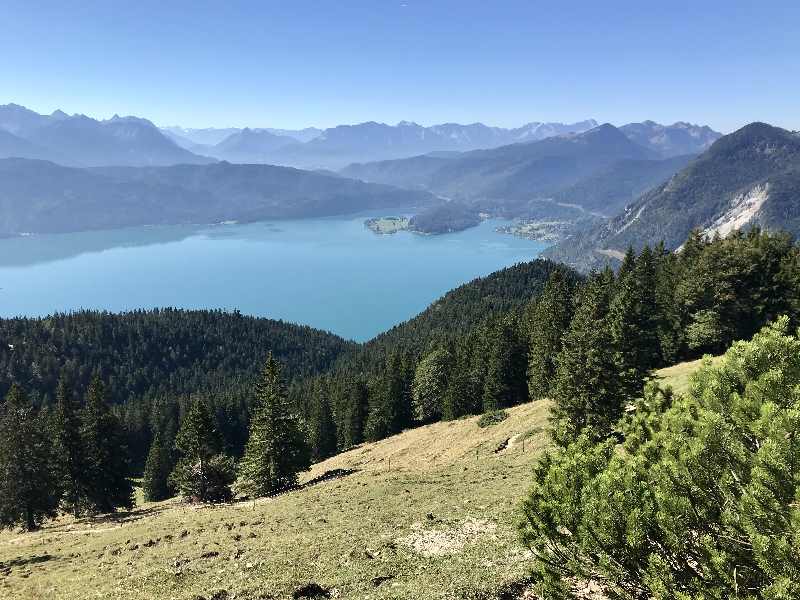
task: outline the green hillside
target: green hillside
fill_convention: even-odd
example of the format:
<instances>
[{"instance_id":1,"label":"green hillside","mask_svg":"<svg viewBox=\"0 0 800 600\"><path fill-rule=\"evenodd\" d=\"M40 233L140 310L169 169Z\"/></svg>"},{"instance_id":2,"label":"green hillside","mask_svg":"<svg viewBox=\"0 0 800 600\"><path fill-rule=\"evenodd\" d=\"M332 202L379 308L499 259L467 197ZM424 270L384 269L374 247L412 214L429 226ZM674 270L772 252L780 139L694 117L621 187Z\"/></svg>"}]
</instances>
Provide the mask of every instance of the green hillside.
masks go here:
<instances>
[{"instance_id":1,"label":"green hillside","mask_svg":"<svg viewBox=\"0 0 800 600\"><path fill-rule=\"evenodd\" d=\"M195 600L198 595L209 598L223 590L236 599L288 598L311 580L345 598L498 598L504 591L523 588L530 562L515 529L520 500L530 484L531 468L542 450L550 444L546 430L550 402L542 401L510 408L507 420L481 429L476 417L422 427L370 444L365 444L314 466L302 479L310 482L328 472L353 473L340 478L321 482L269 499L218 506L187 506L173 500L160 503L140 503L134 510L100 519L60 518L36 533L0 532L0 595L13 592L15 600L69 600L85 598L89 588L94 596L128 600ZM672 383L674 369L663 371L663 384ZM678 370L695 369L694 363Z\"/></svg>"}]
</instances>

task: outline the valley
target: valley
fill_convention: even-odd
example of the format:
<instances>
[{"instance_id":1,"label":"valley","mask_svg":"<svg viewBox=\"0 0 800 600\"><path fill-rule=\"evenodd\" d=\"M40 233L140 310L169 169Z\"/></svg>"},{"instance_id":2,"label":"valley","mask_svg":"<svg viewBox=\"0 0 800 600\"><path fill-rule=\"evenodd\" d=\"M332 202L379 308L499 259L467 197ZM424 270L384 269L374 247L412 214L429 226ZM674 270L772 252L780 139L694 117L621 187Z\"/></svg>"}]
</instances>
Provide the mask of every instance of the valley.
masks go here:
<instances>
[{"instance_id":1,"label":"valley","mask_svg":"<svg viewBox=\"0 0 800 600\"><path fill-rule=\"evenodd\" d=\"M86 3L6 1L3 5L0 81L11 97L0 98L0 600L799 600L800 586L800 119L797 109L800 2L613 3L281 1Z\"/></svg>"}]
</instances>

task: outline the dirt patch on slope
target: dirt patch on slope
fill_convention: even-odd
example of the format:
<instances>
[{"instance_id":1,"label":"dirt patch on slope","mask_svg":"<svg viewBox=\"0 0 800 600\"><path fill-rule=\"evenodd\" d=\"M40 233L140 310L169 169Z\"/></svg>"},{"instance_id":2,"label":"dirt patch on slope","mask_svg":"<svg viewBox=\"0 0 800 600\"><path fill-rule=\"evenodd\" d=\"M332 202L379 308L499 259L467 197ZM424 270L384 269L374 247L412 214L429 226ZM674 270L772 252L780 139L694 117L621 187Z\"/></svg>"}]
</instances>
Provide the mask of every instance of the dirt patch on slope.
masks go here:
<instances>
[{"instance_id":1,"label":"dirt patch on slope","mask_svg":"<svg viewBox=\"0 0 800 600\"><path fill-rule=\"evenodd\" d=\"M460 552L466 544L482 536L493 534L497 528L496 524L484 519L469 518L456 527L445 529L425 529L421 523L416 523L411 526L416 531L396 541L400 544L406 546L421 556L432 557L454 554Z\"/></svg>"}]
</instances>

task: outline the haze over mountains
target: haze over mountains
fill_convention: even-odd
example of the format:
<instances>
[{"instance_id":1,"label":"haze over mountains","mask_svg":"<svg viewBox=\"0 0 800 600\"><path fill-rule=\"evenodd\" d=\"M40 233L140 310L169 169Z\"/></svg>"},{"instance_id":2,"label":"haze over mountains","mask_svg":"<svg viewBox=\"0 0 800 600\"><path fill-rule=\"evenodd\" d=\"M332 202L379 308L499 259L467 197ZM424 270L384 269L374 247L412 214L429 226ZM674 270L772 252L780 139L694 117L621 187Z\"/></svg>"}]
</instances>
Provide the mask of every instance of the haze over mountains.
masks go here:
<instances>
[{"instance_id":1,"label":"haze over mountains","mask_svg":"<svg viewBox=\"0 0 800 600\"><path fill-rule=\"evenodd\" d=\"M549 250L547 255L585 269L617 259L629 244L637 248L663 240L669 249L679 248L693 227L722 235L753 224L800 233L796 195L800 187L800 138L794 133L757 122L725 137L705 126L680 122L666 126L651 121L615 126L590 120L569 124L535 122L513 129L450 123L425 127L407 121L391 126L373 122L316 130L159 128L145 118L116 116L105 121L58 111L45 116L13 103L0 108L0 235L119 227L133 225L313 217L376 209L421 211L414 220L428 232L452 231L478 223L479 215L572 223L568 239ZM341 167L338 173L318 173L282 166ZM351 162L366 157L387 159Z\"/></svg>"},{"instance_id":2,"label":"haze over mountains","mask_svg":"<svg viewBox=\"0 0 800 600\"><path fill-rule=\"evenodd\" d=\"M465 125L449 123L425 127L412 122L403 121L394 126L381 123L369 122L352 125L342 125L324 130L309 128L301 130L249 129L190 130L172 127L162 130L184 148L223 160L238 162L265 162L314 169L318 168L337 169L354 162L400 158L433 152L464 151L482 148L491 148L512 143L536 141L552 136L585 131L596 126L596 122L591 119L572 124L534 122L512 129L487 126L481 123Z\"/></svg>"},{"instance_id":3,"label":"haze over mountains","mask_svg":"<svg viewBox=\"0 0 800 600\"><path fill-rule=\"evenodd\" d=\"M340 171L343 175L371 182L382 183L413 189L429 190L443 197L472 205L475 211L511 217L560 218L578 219L585 213L611 216L645 190L667 178L688 162L688 155L663 159L657 149L640 145L630 140L623 131L607 123L582 133L548 138L535 143L519 144L446 156L420 156L401 160L352 165Z\"/></svg>"},{"instance_id":4,"label":"haze over mountains","mask_svg":"<svg viewBox=\"0 0 800 600\"><path fill-rule=\"evenodd\" d=\"M103 121L80 115L69 116L59 110L50 115L40 115L21 106L11 104L0 107L0 130L16 137L10 138L5 134L0 149L0 159L9 157L45 159L71 166L134 165L207 164L214 160L193 153L177 145L149 121L134 117L117 117Z\"/></svg>"},{"instance_id":5,"label":"haze over mountains","mask_svg":"<svg viewBox=\"0 0 800 600\"><path fill-rule=\"evenodd\" d=\"M451 153L494 148L512 144L536 142L547 138L584 132L597 127L597 122L591 119L571 124L532 122L517 128L492 127L479 123L465 125L448 123L426 127L405 120L395 126L373 122L339 126L323 130L311 127L299 130L264 128L183 128L175 126L159 129L148 120L131 116L99 120L78 114L70 116L60 110L46 116L15 104L0 106L0 157L13 157L46 159L73 166L123 165L128 166L165 166L175 164L207 164L215 159L232 162L276 164L311 169L340 169L352 163L404 158L433 153ZM648 121L624 126L620 129L636 143L652 150L661 157L700 152L721 135L707 128L683 123L667 126Z\"/></svg>"}]
</instances>

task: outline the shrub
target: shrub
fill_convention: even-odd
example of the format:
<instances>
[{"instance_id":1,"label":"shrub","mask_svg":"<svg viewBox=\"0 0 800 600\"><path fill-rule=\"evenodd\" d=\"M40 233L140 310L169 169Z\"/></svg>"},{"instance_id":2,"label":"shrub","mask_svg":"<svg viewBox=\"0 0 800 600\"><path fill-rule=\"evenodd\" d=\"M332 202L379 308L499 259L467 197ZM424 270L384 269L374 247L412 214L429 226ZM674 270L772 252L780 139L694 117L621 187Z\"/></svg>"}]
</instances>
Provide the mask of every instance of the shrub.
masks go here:
<instances>
[{"instance_id":1,"label":"shrub","mask_svg":"<svg viewBox=\"0 0 800 600\"><path fill-rule=\"evenodd\" d=\"M235 479L235 473L234 460L229 456L220 454L212 457L201 468L199 463L192 464L187 462L180 463L173 473L172 481L183 497L194 502L227 502L233 497L231 486Z\"/></svg>"},{"instance_id":2,"label":"shrub","mask_svg":"<svg viewBox=\"0 0 800 600\"><path fill-rule=\"evenodd\" d=\"M566 448L549 453L537 467L533 489L524 504L522 540L535 553L539 595L551 598L573 597L567 580L594 579L607 586L613 598L735 598L782 600L800 597L800 339L787 334L788 320L784 318L746 342L735 343L717 367L707 363L694 378L689 392L684 398L650 385L633 413L618 423L625 443L610 439L594 444L586 433Z\"/></svg>"},{"instance_id":3,"label":"shrub","mask_svg":"<svg viewBox=\"0 0 800 600\"><path fill-rule=\"evenodd\" d=\"M477 423L479 427L484 428L498 424L508 418L508 413L504 410L496 410L482 414Z\"/></svg>"}]
</instances>

